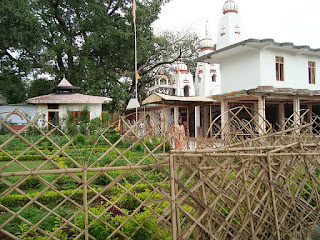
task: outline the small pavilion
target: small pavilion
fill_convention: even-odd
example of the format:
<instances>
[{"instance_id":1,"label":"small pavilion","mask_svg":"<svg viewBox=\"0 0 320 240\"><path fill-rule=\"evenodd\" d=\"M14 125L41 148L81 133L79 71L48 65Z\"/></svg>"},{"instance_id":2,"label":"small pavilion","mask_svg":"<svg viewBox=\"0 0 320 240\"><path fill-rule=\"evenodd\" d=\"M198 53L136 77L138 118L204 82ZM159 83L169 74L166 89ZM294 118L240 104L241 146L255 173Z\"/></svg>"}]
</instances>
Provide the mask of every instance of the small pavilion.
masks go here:
<instances>
[{"instance_id":1,"label":"small pavilion","mask_svg":"<svg viewBox=\"0 0 320 240\"><path fill-rule=\"evenodd\" d=\"M88 109L89 119L100 118L102 111L102 104L107 104L112 100L111 98L98 96L87 95L79 93L80 88L72 85L67 79L63 78L59 84L53 88L54 93L35 97L26 100L27 103L36 105L36 111L37 115L42 115L47 121L55 124L57 120L60 121L68 116L68 113L72 113L74 119L76 120L80 119L81 112L85 107ZM37 123L41 126L45 126L48 125L44 122Z\"/></svg>"}]
</instances>

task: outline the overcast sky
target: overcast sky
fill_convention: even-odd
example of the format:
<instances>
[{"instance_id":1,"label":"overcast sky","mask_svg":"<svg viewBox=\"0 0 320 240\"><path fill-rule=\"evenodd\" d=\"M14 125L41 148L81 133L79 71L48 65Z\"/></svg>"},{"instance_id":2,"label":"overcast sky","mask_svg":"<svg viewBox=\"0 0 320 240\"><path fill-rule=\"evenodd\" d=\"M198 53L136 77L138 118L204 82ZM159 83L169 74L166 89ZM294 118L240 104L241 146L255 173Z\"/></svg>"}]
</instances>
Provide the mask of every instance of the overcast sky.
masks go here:
<instances>
[{"instance_id":1,"label":"overcast sky","mask_svg":"<svg viewBox=\"0 0 320 240\"><path fill-rule=\"evenodd\" d=\"M250 38L255 38L260 39L267 38L271 38L278 42L291 42L297 45L308 45L313 48L320 48L320 0L306 0L302 1L294 0L234 0L238 4L242 27L241 32L245 39ZM189 29L197 32L201 38L205 35L206 22L208 22L208 32L216 42L219 20L222 14L223 3L227 0L173 0L164 6L160 18L154 25L156 31L167 30L174 30L178 29L187 30Z\"/></svg>"}]
</instances>

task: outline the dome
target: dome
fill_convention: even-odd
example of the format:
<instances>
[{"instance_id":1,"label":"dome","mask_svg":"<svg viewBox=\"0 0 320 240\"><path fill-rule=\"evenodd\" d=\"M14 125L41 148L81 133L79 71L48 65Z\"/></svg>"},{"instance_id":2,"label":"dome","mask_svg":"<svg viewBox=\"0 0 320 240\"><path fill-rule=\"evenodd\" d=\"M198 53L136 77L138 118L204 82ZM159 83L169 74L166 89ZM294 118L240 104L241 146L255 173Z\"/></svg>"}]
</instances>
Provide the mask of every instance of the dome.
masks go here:
<instances>
[{"instance_id":1,"label":"dome","mask_svg":"<svg viewBox=\"0 0 320 240\"><path fill-rule=\"evenodd\" d=\"M180 71L182 73L187 73L188 72L188 68L186 64L182 62L177 62L177 71Z\"/></svg>"},{"instance_id":2,"label":"dome","mask_svg":"<svg viewBox=\"0 0 320 240\"><path fill-rule=\"evenodd\" d=\"M200 41L200 49L204 51L205 50L213 50L214 48L213 40L209 38L206 38Z\"/></svg>"},{"instance_id":3,"label":"dome","mask_svg":"<svg viewBox=\"0 0 320 240\"><path fill-rule=\"evenodd\" d=\"M238 5L233 1L235 0L229 0L227 1L226 1L223 7L223 14L225 14L229 12L233 12L238 13Z\"/></svg>"}]
</instances>

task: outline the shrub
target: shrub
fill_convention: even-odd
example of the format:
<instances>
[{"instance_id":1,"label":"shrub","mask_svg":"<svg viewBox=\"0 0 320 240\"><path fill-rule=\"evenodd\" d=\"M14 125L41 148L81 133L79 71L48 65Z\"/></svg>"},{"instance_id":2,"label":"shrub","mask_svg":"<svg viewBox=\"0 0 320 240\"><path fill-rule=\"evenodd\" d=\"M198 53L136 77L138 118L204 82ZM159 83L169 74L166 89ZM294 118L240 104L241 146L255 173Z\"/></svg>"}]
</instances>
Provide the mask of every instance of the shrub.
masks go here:
<instances>
[{"instance_id":1,"label":"shrub","mask_svg":"<svg viewBox=\"0 0 320 240\"><path fill-rule=\"evenodd\" d=\"M152 151L155 147L155 145L149 141L147 140L145 140L145 143L149 150Z\"/></svg>"},{"instance_id":2,"label":"shrub","mask_svg":"<svg viewBox=\"0 0 320 240\"><path fill-rule=\"evenodd\" d=\"M82 143L84 146L85 140L85 136L82 134L78 134L77 136L76 134L75 141L76 144Z\"/></svg>"},{"instance_id":3,"label":"shrub","mask_svg":"<svg viewBox=\"0 0 320 240\"><path fill-rule=\"evenodd\" d=\"M0 197L0 204L4 205L8 207L13 206L13 207L18 206L22 206L29 202L29 200L26 196L19 194L11 194L11 195ZM58 202L63 200L63 197L58 193L54 191L47 191L38 198L38 201L42 203L43 204L50 204L53 202ZM73 193L72 199L78 202L81 202L83 197L83 191L84 190L80 189L76 192L75 193L75 189L69 189L67 190L61 190L60 193L69 196ZM26 194L32 198L33 198L39 194L39 192L35 192L31 193ZM88 189L88 193L89 197L93 195L93 191ZM99 191L102 190L98 188L95 190Z\"/></svg>"},{"instance_id":4,"label":"shrub","mask_svg":"<svg viewBox=\"0 0 320 240\"><path fill-rule=\"evenodd\" d=\"M134 148L135 151L142 151L144 149L142 145L143 144L138 143Z\"/></svg>"}]
</instances>

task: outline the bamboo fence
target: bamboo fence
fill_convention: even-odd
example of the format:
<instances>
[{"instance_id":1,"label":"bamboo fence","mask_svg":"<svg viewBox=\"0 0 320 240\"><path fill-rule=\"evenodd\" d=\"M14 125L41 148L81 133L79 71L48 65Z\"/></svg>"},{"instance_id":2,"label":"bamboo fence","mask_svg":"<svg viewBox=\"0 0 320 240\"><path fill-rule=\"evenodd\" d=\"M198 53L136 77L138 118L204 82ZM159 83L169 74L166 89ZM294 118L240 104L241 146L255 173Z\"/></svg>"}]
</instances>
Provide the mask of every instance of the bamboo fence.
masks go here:
<instances>
[{"instance_id":1,"label":"bamboo fence","mask_svg":"<svg viewBox=\"0 0 320 240\"><path fill-rule=\"evenodd\" d=\"M122 135L117 141L113 142L109 134L110 128L101 133L89 156L82 156L81 149L56 126L46 132L37 125L39 118L30 119L17 109L0 121L0 126L9 133L4 142L0 143L0 152L10 160L0 165L0 239L30 239L37 235L46 239L235 239L320 239L319 210L319 174L320 170L319 161L320 152L318 131L320 122L318 117L314 116L306 122L305 113L301 114L298 125L290 118L281 126L272 126L266 122L263 134L258 130L260 122L252 111L245 107L230 111L228 124L222 127L219 118L212 122L208 133L214 133L212 137L203 140L197 149L190 150L186 144L181 149L173 150L174 133L166 121L157 121L149 114L131 125L125 117L120 119ZM19 131L13 130L7 122L11 115L17 113L23 115L28 123ZM32 169L22 160L31 151L44 158L40 164ZM46 214L40 219L36 221L27 216L30 209L39 209ZM58 187L66 179L72 180L76 187L69 192ZM143 157L134 161L130 157L131 151L139 146L144 152ZM31 180L43 186L33 194L27 187ZM96 225L108 230L107 234L101 237L95 237ZM20 197L23 204L18 207L10 204L10 200ZM24 145L24 150L16 153L12 150L18 142ZM53 218L57 221L50 231L44 225ZM162 178L158 182L150 181L150 177L161 173ZM247 112L251 119L244 120L239 117L239 112ZM148 190L147 195L139 194L139 188L143 184ZM148 143L153 135L153 141L159 140L157 145L150 149ZM106 149L101 153L96 154L98 146L102 142ZM50 154L41 147L46 144L51 146ZM124 210L124 204L131 204L135 206L129 210ZM11 228L18 222L24 231ZM151 221L156 222L157 228L152 228L147 224ZM66 138L63 143L57 142L57 136ZM107 180L104 185L96 185L102 178ZM70 157L70 151L78 152L77 157ZM62 157L67 160L62 165L57 159ZM119 147L125 142L130 144L124 149ZM134 183L128 184L128 178L135 178ZM116 224L109 219L123 219ZM54 201L49 199L49 194L56 196ZM115 191L120 192L115 198L111 193ZM151 128L147 127L147 121L151 121Z\"/></svg>"}]
</instances>

